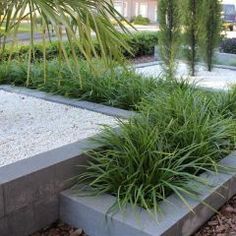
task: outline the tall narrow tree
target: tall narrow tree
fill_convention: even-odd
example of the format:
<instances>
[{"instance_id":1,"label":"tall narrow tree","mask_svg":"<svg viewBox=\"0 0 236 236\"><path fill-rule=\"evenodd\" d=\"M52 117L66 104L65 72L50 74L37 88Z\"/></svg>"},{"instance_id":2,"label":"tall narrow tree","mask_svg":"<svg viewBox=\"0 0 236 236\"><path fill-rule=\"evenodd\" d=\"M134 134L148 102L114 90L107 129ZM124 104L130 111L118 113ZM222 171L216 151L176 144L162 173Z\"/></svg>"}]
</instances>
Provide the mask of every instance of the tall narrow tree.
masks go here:
<instances>
[{"instance_id":1,"label":"tall narrow tree","mask_svg":"<svg viewBox=\"0 0 236 236\"><path fill-rule=\"evenodd\" d=\"M200 16L199 11L200 13L201 0L183 0L182 3L181 10L183 18L182 17L184 29L184 43L185 41L184 53L190 68L191 75L194 76L196 71L196 63L198 59L198 47L199 19Z\"/></svg>"},{"instance_id":2,"label":"tall narrow tree","mask_svg":"<svg viewBox=\"0 0 236 236\"><path fill-rule=\"evenodd\" d=\"M211 71L213 67L213 62L214 52L218 45L220 40L220 34L222 29L221 10L222 12L220 0L202 0L201 11L201 21L202 21L200 25L201 26L200 31L201 29L201 37L200 37L202 53L205 61L207 65L208 70Z\"/></svg>"},{"instance_id":3,"label":"tall narrow tree","mask_svg":"<svg viewBox=\"0 0 236 236\"><path fill-rule=\"evenodd\" d=\"M180 42L180 25L179 4L180 0L160 0L159 3L159 23L160 27L159 42L159 48L162 60L163 60L164 64L164 68L167 75L172 79L176 70L176 58L178 54L179 50Z\"/></svg>"}]
</instances>

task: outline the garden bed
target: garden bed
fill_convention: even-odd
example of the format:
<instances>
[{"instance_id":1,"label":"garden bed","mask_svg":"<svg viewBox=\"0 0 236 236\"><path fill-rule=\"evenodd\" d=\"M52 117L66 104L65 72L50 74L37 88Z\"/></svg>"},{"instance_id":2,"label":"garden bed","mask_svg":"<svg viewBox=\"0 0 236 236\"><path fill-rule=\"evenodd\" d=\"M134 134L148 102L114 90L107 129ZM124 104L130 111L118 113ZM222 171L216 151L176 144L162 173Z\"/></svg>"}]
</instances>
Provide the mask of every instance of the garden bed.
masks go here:
<instances>
[{"instance_id":1,"label":"garden bed","mask_svg":"<svg viewBox=\"0 0 236 236\"><path fill-rule=\"evenodd\" d=\"M115 119L105 115L87 110L50 102L18 94L6 92L0 90L0 98L2 105L0 115L2 135L0 137L0 145L1 153L0 166L6 165L59 147L71 143L90 137L98 133L102 125L115 125Z\"/></svg>"},{"instance_id":2,"label":"garden bed","mask_svg":"<svg viewBox=\"0 0 236 236\"><path fill-rule=\"evenodd\" d=\"M71 190L66 191L61 194L61 203L60 216L63 221L76 227L84 229L90 236L118 236L122 235L149 236L153 236L160 235L164 236L171 235L183 235L188 236L192 234L215 213L213 209L218 209L236 193L234 173L203 173L201 176L207 179L213 188L208 188L205 186L199 186L200 195L198 200L187 198L188 207L176 194L171 194L167 199L160 203L160 209L155 221L153 216L142 208L134 207L130 205L122 211L118 211L114 214L112 213L108 214L110 207L116 202L116 198L110 195L92 196L87 197L88 193L82 197ZM222 160L221 163L228 166L235 166L235 152ZM83 195L85 193L79 193Z\"/></svg>"},{"instance_id":3,"label":"garden bed","mask_svg":"<svg viewBox=\"0 0 236 236\"><path fill-rule=\"evenodd\" d=\"M4 165L0 166L0 228L1 236L18 235L28 235L56 221L59 217L59 193L73 185L73 182L69 180L79 172L79 173L84 171L83 165L87 163L90 158L84 152L100 147L91 141L89 136L99 132L99 123L115 124L115 118L111 116L126 118L131 114L122 110L88 102L81 102L26 89L4 86L4 89L14 93L11 93L0 90L2 103L0 118L4 125L1 129L4 130L4 135L12 135L10 139L17 140L12 145L12 151L9 150L8 157ZM11 153L17 153L17 150L22 150L25 144L28 157L14 162ZM49 127L46 122L51 125L50 128L59 131L54 134L54 140L45 132L35 133ZM85 124L93 123L94 130L90 133L85 132ZM67 126L69 120L73 124L73 119L78 119L81 121L74 120L74 124L80 128L75 128L75 133L73 134L74 129ZM39 142L49 142L51 139L51 145L42 146ZM30 145L38 154L34 154L28 149ZM86 114L86 122L81 119L81 114ZM35 139L41 134L44 139ZM63 142L59 143L58 139L59 135ZM59 129L63 129L64 126L64 133L60 133ZM11 121L11 125L7 127L6 123ZM73 135L66 133L68 129ZM65 136L69 136L69 139L65 141ZM17 128L19 133L14 134ZM11 106L7 103L11 100ZM55 141L58 147L55 149ZM35 97L40 97L43 99L33 98ZM41 145L40 149L36 147ZM67 120L63 120L66 116Z\"/></svg>"}]
</instances>

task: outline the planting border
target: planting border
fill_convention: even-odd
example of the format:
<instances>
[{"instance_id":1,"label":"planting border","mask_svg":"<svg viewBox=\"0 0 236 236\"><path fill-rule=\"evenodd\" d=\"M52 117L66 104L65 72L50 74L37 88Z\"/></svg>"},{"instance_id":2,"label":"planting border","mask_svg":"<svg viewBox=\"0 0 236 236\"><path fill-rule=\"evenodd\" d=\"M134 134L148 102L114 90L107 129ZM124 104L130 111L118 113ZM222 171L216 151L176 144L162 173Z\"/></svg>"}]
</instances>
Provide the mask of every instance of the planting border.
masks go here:
<instances>
[{"instance_id":1,"label":"planting border","mask_svg":"<svg viewBox=\"0 0 236 236\"><path fill-rule=\"evenodd\" d=\"M216 52L215 55L218 60L224 61L228 61L229 63L236 60L236 55L234 54L230 54L226 53ZM143 63L137 64L133 66L135 69L142 68L150 66L153 66L158 65L163 63L155 53L154 57L155 57L157 61L153 62ZM236 66L230 66L219 64L215 64L213 65L213 69L216 68L223 69L236 70ZM197 65L205 66L205 64L201 62L198 62ZM177 62L185 62L187 61L181 60L177 60Z\"/></svg>"},{"instance_id":2,"label":"planting border","mask_svg":"<svg viewBox=\"0 0 236 236\"><path fill-rule=\"evenodd\" d=\"M135 208L128 207L124 213L119 212L114 215L106 214L110 206L116 201L115 197L108 195L89 197L79 197L71 190L67 190L61 194L61 199L60 218L65 222L84 229L87 234L91 236L161 236L189 236L205 223L215 212L206 205L208 204L215 209L218 209L236 193L236 182L235 173L203 173L202 176L208 179L209 183L214 186L210 189L205 186L199 186L200 195L198 200L193 200L187 197L186 198L193 211L192 211L174 194L167 198L167 200L160 203L160 212L158 215L158 223L143 209L139 208ZM220 163L232 167L236 167L236 152L234 152L222 160Z\"/></svg>"},{"instance_id":3,"label":"planting border","mask_svg":"<svg viewBox=\"0 0 236 236\"><path fill-rule=\"evenodd\" d=\"M161 61L157 61L155 62L142 63L134 65L133 68L138 69L138 68L142 68L152 66L159 65L163 63ZM235 71L236 70L236 66L231 66L216 64L213 65L213 69L216 68L222 69L226 69ZM203 63L198 62L197 65L205 66L205 64ZM183 60L177 60L180 62L186 62Z\"/></svg>"},{"instance_id":4,"label":"planting border","mask_svg":"<svg viewBox=\"0 0 236 236\"><path fill-rule=\"evenodd\" d=\"M81 101L77 99L72 99L57 95L52 95L52 94L36 90L26 88L7 85L0 85L0 90L3 90L7 92L17 93L20 94L33 97L52 102L71 106L88 110L92 111L119 118L123 118L126 119L135 114L135 112L130 111L105 105L87 101Z\"/></svg>"},{"instance_id":5,"label":"planting border","mask_svg":"<svg viewBox=\"0 0 236 236\"><path fill-rule=\"evenodd\" d=\"M87 150L92 150L100 146L90 141L91 137L74 143L68 144L63 146L19 161L11 164L0 167L0 236L7 236L11 235L18 236L27 236L35 231L47 226L56 221L59 217L59 196L60 192L70 187L74 184L69 179L85 170L77 165L86 164L89 158L84 154ZM39 98L46 100L91 110L113 116L125 118L129 117L134 113L124 110L87 102L81 102L64 98L59 96L54 96L44 93L28 89L19 88L8 86L0 86L0 89L10 92L18 93Z\"/></svg>"}]
</instances>

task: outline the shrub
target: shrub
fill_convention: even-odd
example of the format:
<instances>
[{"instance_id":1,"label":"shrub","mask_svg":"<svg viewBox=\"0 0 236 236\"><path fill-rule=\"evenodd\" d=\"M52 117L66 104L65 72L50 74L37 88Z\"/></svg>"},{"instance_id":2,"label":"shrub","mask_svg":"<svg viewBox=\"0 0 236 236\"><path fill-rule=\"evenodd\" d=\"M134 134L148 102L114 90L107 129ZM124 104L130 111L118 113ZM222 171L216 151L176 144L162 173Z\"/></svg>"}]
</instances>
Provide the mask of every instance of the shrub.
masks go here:
<instances>
[{"instance_id":1,"label":"shrub","mask_svg":"<svg viewBox=\"0 0 236 236\"><path fill-rule=\"evenodd\" d=\"M83 99L131 110L135 110L137 105L142 99L153 91L159 84L156 79L149 78L144 78L133 71L121 68L119 69L108 70L101 61L93 61L97 68L91 68L86 61L81 60L79 63L79 70L77 65L72 62L70 64L71 70L66 63L61 62L58 60L52 60L47 62L46 81L44 81L44 64L41 62L36 62L31 65L31 71L29 81L29 88L37 89L70 97ZM0 64L0 83L13 84L17 86L26 86L27 72L28 65L27 62L11 61L13 62L7 63L7 62ZM80 84L80 78L82 81L82 88Z\"/></svg>"},{"instance_id":2,"label":"shrub","mask_svg":"<svg viewBox=\"0 0 236 236\"><path fill-rule=\"evenodd\" d=\"M134 17L133 18L131 21L131 23L138 25L146 25L150 24L150 19L146 17L141 16L143 15L139 15Z\"/></svg>"},{"instance_id":3,"label":"shrub","mask_svg":"<svg viewBox=\"0 0 236 236\"><path fill-rule=\"evenodd\" d=\"M220 45L220 51L225 53L236 54L236 38L231 38L233 39L227 39L223 40L221 44Z\"/></svg>"},{"instance_id":4,"label":"shrub","mask_svg":"<svg viewBox=\"0 0 236 236\"><path fill-rule=\"evenodd\" d=\"M124 52L124 55L127 57L133 56L131 57L137 57L147 55L154 55L154 51L155 47L158 43L158 32L137 32L132 36L128 38L128 43L132 49L132 51L133 55L128 54L130 53Z\"/></svg>"},{"instance_id":5,"label":"shrub","mask_svg":"<svg viewBox=\"0 0 236 236\"><path fill-rule=\"evenodd\" d=\"M117 132L111 128L106 127L101 137L95 140L105 148L89 153L92 159L87 168L87 171L78 177L78 183L85 183L89 185L93 193L98 194L108 193L117 197L117 201L115 206L123 210L128 203L134 206L140 206L152 212L158 212L158 203L163 200L172 193L176 193L184 203L186 196L196 199L198 190L199 183L207 185L206 181L196 176L203 171L218 170L218 161L236 145L233 141L233 136L235 135L234 122L231 117L226 118L218 112L211 96L206 96L204 92L195 89L187 86L180 86L173 85L165 87L153 94L143 102L140 108L141 113L127 122L120 121L120 130ZM194 181L192 185L188 184L190 180Z\"/></svg>"},{"instance_id":6,"label":"shrub","mask_svg":"<svg viewBox=\"0 0 236 236\"><path fill-rule=\"evenodd\" d=\"M129 51L123 49L124 56L128 57L134 57L148 55L154 55L154 48L158 43L158 32L139 32L133 34L126 37L127 42L132 48L133 55L131 55ZM11 59L23 59L27 57L29 50L29 46L25 46L21 46L16 48L11 53L7 48L0 56L0 61L7 60L12 53ZM46 44L46 55L48 60L54 59L59 56L58 42L53 42ZM43 44L35 44L34 51L35 51L35 55L36 61L43 58ZM71 49L69 43L64 42L64 46L66 51L69 56L72 54ZM79 57L82 57L82 54L79 49L77 45L74 45L74 49L76 53ZM100 49L98 44L94 39L94 44L97 52L99 53Z\"/></svg>"}]
</instances>

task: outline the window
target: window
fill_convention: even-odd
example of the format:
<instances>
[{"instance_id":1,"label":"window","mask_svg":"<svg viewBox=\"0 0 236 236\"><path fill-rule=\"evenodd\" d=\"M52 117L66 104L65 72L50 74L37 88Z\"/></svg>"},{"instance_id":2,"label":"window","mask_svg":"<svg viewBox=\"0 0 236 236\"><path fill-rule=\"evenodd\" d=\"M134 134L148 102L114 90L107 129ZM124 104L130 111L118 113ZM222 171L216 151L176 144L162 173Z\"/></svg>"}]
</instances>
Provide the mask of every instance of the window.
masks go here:
<instances>
[{"instance_id":1,"label":"window","mask_svg":"<svg viewBox=\"0 0 236 236\"><path fill-rule=\"evenodd\" d=\"M148 7L147 3L140 3L136 2L135 9L135 14L136 16L141 15L144 17L147 17L148 15Z\"/></svg>"},{"instance_id":2,"label":"window","mask_svg":"<svg viewBox=\"0 0 236 236\"><path fill-rule=\"evenodd\" d=\"M140 3L139 15L143 15L141 16L146 17L148 16L148 7L147 3Z\"/></svg>"},{"instance_id":3,"label":"window","mask_svg":"<svg viewBox=\"0 0 236 236\"><path fill-rule=\"evenodd\" d=\"M129 16L128 15L128 6L126 1L115 1L114 3L114 7L119 13L125 17Z\"/></svg>"},{"instance_id":4,"label":"window","mask_svg":"<svg viewBox=\"0 0 236 236\"><path fill-rule=\"evenodd\" d=\"M138 16L139 14L139 4L140 3L136 2L135 9L135 16Z\"/></svg>"},{"instance_id":5,"label":"window","mask_svg":"<svg viewBox=\"0 0 236 236\"><path fill-rule=\"evenodd\" d=\"M114 2L114 8L121 14L123 14L122 2Z\"/></svg>"},{"instance_id":6,"label":"window","mask_svg":"<svg viewBox=\"0 0 236 236\"><path fill-rule=\"evenodd\" d=\"M127 2L124 2L123 5L123 13L124 17L128 17L128 6Z\"/></svg>"},{"instance_id":7,"label":"window","mask_svg":"<svg viewBox=\"0 0 236 236\"><path fill-rule=\"evenodd\" d=\"M156 5L155 10L155 19L154 19L157 23L158 21L158 9Z\"/></svg>"}]
</instances>

